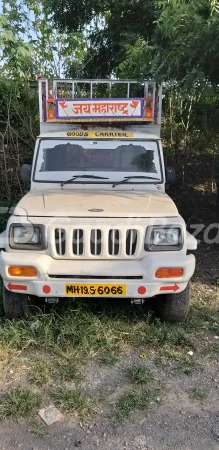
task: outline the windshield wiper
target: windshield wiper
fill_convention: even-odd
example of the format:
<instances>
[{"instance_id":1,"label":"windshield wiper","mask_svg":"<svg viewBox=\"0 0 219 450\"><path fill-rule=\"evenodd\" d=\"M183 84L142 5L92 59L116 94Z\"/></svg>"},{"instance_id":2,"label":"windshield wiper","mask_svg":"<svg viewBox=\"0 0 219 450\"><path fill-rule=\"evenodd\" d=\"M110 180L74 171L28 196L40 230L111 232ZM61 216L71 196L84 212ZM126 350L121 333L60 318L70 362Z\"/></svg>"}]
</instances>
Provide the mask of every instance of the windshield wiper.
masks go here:
<instances>
[{"instance_id":1,"label":"windshield wiper","mask_svg":"<svg viewBox=\"0 0 219 450\"><path fill-rule=\"evenodd\" d=\"M109 178L102 177L93 175L76 175L74 176L70 179L66 181L64 181L61 183L61 187L62 187L67 184L69 184L73 182L79 178L88 179L93 179L108 180Z\"/></svg>"},{"instance_id":2,"label":"windshield wiper","mask_svg":"<svg viewBox=\"0 0 219 450\"><path fill-rule=\"evenodd\" d=\"M126 177L122 180L118 182L114 183L112 187L114 188L118 185L127 183L129 180L134 179L147 179L159 181L161 180L158 178L151 177L147 176L128 176L130 177Z\"/></svg>"}]
</instances>

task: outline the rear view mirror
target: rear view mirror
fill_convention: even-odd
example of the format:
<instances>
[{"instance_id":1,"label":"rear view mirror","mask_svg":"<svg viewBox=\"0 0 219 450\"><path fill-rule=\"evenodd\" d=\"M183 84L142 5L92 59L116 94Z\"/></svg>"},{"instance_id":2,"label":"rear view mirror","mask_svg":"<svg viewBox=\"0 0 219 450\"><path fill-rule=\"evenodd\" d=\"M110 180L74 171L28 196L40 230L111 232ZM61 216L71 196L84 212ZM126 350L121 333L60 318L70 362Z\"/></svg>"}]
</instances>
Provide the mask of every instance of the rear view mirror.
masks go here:
<instances>
[{"instance_id":1,"label":"rear view mirror","mask_svg":"<svg viewBox=\"0 0 219 450\"><path fill-rule=\"evenodd\" d=\"M174 184L176 180L176 175L175 168L173 167L167 167L166 170L166 183L169 184Z\"/></svg>"},{"instance_id":2,"label":"rear view mirror","mask_svg":"<svg viewBox=\"0 0 219 450\"><path fill-rule=\"evenodd\" d=\"M24 181L29 182L31 180L31 176L32 166L28 164L24 164L21 169L21 180Z\"/></svg>"}]
</instances>

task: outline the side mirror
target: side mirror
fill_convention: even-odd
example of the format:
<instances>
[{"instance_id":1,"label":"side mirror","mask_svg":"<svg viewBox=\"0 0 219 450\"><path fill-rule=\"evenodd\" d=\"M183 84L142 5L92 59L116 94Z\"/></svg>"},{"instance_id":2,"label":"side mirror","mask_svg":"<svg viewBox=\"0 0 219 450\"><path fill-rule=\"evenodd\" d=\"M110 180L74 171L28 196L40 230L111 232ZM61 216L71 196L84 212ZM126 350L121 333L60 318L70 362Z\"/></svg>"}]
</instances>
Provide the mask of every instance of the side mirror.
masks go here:
<instances>
[{"instance_id":1,"label":"side mirror","mask_svg":"<svg viewBox=\"0 0 219 450\"><path fill-rule=\"evenodd\" d=\"M166 183L169 184L174 184L176 180L176 175L175 168L173 167L167 167L166 170Z\"/></svg>"},{"instance_id":2,"label":"side mirror","mask_svg":"<svg viewBox=\"0 0 219 450\"><path fill-rule=\"evenodd\" d=\"M31 178L31 176L32 166L28 164L24 164L21 169L21 180L23 181L30 182Z\"/></svg>"}]
</instances>

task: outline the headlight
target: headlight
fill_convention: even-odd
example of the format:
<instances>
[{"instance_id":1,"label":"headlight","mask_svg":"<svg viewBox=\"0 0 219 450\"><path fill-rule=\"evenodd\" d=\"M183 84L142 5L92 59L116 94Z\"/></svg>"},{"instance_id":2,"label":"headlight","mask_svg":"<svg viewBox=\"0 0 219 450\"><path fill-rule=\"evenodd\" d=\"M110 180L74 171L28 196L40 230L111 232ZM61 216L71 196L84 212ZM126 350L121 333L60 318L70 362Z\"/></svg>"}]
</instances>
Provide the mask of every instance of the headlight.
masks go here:
<instances>
[{"instance_id":1,"label":"headlight","mask_svg":"<svg viewBox=\"0 0 219 450\"><path fill-rule=\"evenodd\" d=\"M179 229L172 229L168 230L162 229L154 229L152 232L151 237L151 241L152 245L165 245L163 246L170 245L178 245L179 243Z\"/></svg>"},{"instance_id":2,"label":"headlight","mask_svg":"<svg viewBox=\"0 0 219 450\"><path fill-rule=\"evenodd\" d=\"M182 229L177 227L178 228L168 227L155 227L151 226L153 227L149 227L146 233L145 244L145 251L157 251L172 250L172 251L181 249L183 244L182 239Z\"/></svg>"},{"instance_id":3,"label":"headlight","mask_svg":"<svg viewBox=\"0 0 219 450\"><path fill-rule=\"evenodd\" d=\"M16 249L36 249L41 250L45 248L45 227L41 225L15 225L13 224L10 229L10 247Z\"/></svg>"}]
</instances>

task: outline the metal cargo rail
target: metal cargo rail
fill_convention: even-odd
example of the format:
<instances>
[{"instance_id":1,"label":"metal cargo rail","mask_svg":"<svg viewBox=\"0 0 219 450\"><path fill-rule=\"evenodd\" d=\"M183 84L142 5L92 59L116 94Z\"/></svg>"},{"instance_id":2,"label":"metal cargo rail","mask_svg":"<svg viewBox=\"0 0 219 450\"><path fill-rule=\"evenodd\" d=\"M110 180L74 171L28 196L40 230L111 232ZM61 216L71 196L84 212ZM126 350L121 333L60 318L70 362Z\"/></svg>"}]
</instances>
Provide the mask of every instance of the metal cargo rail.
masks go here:
<instances>
[{"instance_id":1,"label":"metal cargo rail","mask_svg":"<svg viewBox=\"0 0 219 450\"><path fill-rule=\"evenodd\" d=\"M162 101L162 87L153 81L122 80L106 79L49 79L39 78L39 92L40 120L41 130L46 131L48 128L59 131L61 130L60 124L72 124L81 125L86 123L100 125L111 125L122 126L135 123L136 124L153 125L160 129L161 123Z\"/></svg>"}]
</instances>

